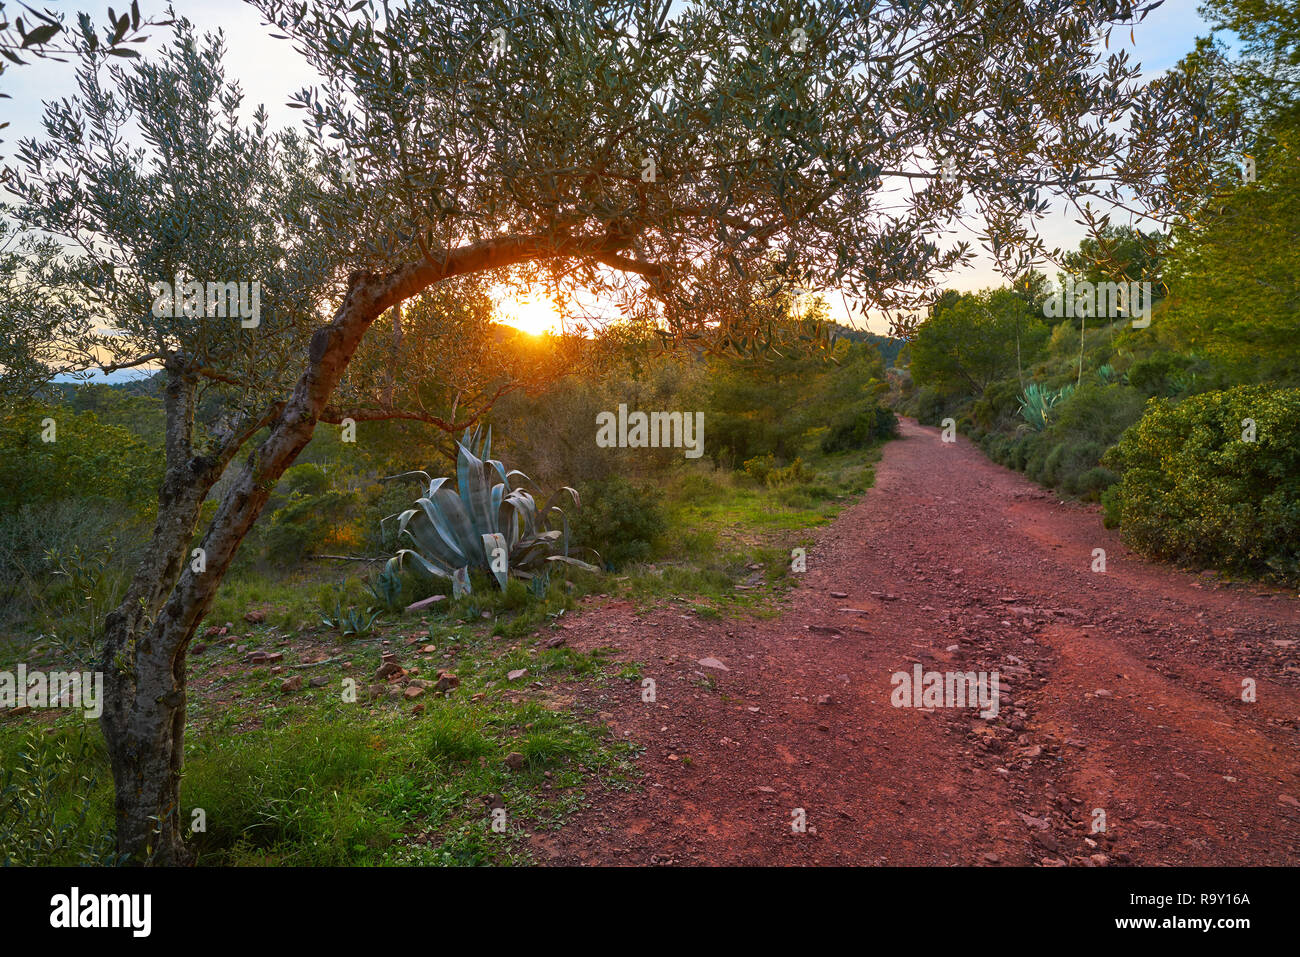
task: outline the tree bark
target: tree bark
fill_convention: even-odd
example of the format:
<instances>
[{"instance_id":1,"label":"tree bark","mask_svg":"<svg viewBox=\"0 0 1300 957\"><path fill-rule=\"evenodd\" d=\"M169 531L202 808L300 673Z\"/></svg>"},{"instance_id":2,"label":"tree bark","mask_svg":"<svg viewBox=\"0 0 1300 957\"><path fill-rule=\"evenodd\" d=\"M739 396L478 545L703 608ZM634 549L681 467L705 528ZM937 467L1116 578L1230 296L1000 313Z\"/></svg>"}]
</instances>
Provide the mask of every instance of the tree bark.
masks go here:
<instances>
[{"instance_id":1,"label":"tree bark","mask_svg":"<svg viewBox=\"0 0 1300 957\"><path fill-rule=\"evenodd\" d=\"M106 617L103 664L106 698L101 722L115 783L116 829L119 853L130 860L181 864L187 860L179 828L178 791L185 715L183 648L157 634L160 608L179 578L205 496L220 474L216 463L192 457L192 432L196 384L184 371L184 358L176 355L167 361L164 403L167 418L166 467L151 546L121 604Z\"/></svg>"},{"instance_id":2,"label":"tree bark","mask_svg":"<svg viewBox=\"0 0 1300 957\"><path fill-rule=\"evenodd\" d=\"M279 478L310 440L320 413L343 374L366 330L405 288L403 270L381 280L358 273L334 320L312 337L308 365L289 400L278 407L269 432L225 494L200 546L205 556L202 572L184 561L203 500L244 440L235 438L219 456L206 459L192 456L194 386L179 369L184 360L177 356L166 392L168 469L160 494L159 513L149 557L143 562L124 601L106 620L104 663L106 697L103 726L114 778L118 852L126 862L163 865L188 864L192 858L185 844L179 790L182 771L186 701L185 659L188 647L244 537L259 516Z\"/></svg>"}]
</instances>

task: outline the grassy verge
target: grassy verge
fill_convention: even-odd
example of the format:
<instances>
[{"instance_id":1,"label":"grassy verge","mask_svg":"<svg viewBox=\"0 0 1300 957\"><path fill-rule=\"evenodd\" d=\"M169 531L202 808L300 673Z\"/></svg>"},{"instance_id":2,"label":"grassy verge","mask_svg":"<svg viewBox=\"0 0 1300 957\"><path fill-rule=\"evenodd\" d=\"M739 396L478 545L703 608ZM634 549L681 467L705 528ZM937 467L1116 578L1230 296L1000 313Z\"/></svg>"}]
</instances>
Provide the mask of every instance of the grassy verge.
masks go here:
<instances>
[{"instance_id":1,"label":"grassy verge","mask_svg":"<svg viewBox=\"0 0 1300 957\"><path fill-rule=\"evenodd\" d=\"M689 602L703 618L750 614L766 617L777 613L776 600L795 584L790 570L792 549L812 545L814 529L826 525L873 484L879 446L815 459L809 464L816 478L801 484L774 488L752 481L741 472L686 472L664 487L664 502L669 532L657 546L655 561L631 567L605 584L606 592L631 599L646 607L658 600L675 599Z\"/></svg>"}]
</instances>

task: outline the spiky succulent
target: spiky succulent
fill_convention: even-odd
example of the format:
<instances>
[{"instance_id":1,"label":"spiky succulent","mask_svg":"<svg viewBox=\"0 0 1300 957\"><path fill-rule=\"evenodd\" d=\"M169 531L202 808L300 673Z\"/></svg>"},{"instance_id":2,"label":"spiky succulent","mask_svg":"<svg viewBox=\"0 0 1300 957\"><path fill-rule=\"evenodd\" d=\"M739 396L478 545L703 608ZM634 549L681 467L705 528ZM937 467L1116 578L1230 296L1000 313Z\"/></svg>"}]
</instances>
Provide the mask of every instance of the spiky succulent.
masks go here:
<instances>
[{"instance_id":1,"label":"spiky succulent","mask_svg":"<svg viewBox=\"0 0 1300 957\"><path fill-rule=\"evenodd\" d=\"M1020 402L1020 414L1035 430L1040 431L1047 427L1054 407L1068 399L1075 389L1069 384L1058 390L1052 390L1041 386L1037 383L1031 383L1025 390Z\"/></svg>"},{"instance_id":2,"label":"spiky succulent","mask_svg":"<svg viewBox=\"0 0 1300 957\"><path fill-rule=\"evenodd\" d=\"M432 478L422 470L402 476L419 476L428 487L412 508L397 514L399 542L410 542L389 561L389 568L400 568L407 558L427 573L451 579L455 596L471 591L469 572L476 569L490 573L503 590L511 575L526 580L559 562L594 571L598 568L571 555L568 515L559 504L566 496L576 508L580 505L577 491L567 486L556 491L544 506L538 507L536 498L520 483L533 484L527 476L516 470L507 471L501 462L490 458L491 433L478 429L466 432L457 446L457 487L451 487L451 477Z\"/></svg>"}]
</instances>

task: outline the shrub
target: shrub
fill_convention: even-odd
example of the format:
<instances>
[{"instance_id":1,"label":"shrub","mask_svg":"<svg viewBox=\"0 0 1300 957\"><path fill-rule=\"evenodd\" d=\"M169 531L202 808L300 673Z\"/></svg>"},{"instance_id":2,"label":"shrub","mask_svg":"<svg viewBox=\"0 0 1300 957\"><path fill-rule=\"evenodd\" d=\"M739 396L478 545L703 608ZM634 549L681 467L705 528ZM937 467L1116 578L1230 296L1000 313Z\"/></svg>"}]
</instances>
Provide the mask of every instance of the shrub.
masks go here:
<instances>
[{"instance_id":1,"label":"shrub","mask_svg":"<svg viewBox=\"0 0 1300 957\"><path fill-rule=\"evenodd\" d=\"M295 564L334 539L339 528L346 524L356 502L356 492L327 491L323 494L310 496L295 494L285 506L273 513L265 538L267 558L278 564Z\"/></svg>"},{"instance_id":2,"label":"shrub","mask_svg":"<svg viewBox=\"0 0 1300 957\"><path fill-rule=\"evenodd\" d=\"M322 494L330 488L330 480L324 469L318 465L310 463L301 463L292 466L285 471L281 479L281 483L290 495L297 494L310 496Z\"/></svg>"},{"instance_id":3,"label":"shrub","mask_svg":"<svg viewBox=\"0 0 1300 957\"><path fill-rule=\"evenodd\" d=\"M773 469L766 476L766 485L770 488L779 489L804 484L815 477L815 473L805 467L801 459L797 458L787 466Z\"/></svg>"},{"instance_id":4,"label":"shrub","mask_svg":"<svg viewBox=\"0 0 1300 957\"><path fill-rule=\"evenodd\" d=\"M1100 465L1081 473L1076 480L1076 488L1070 491L1088 500L1095 501L1099 500L1105 492L1119 480L1119 476L1111 470Z\"/></svg>"},{"instance_id":5,"label":"shrub","mask_svg":"<svg viewBox=\"0 0 1300 957\"><path fill-rule=\"evenodd\" d=\"M1172 352L1162 351L1134 363L1129 372L1128 381L1135 388L1147 396L1168 397L1185 390L1194 380L1194 374L1190 371L1195 362L1191 357Z\"/></svg>"},{"instance_id":6,"label":"shrub","mask_svg":"<svg viewBox=\"0 0 1300 957\"><path fill-rule=\"evenodd\" d=\"M1051 448L1046 442L1038 441L1029 449L1024 468L1025 474L1033 481L1045 485L1046 462L1051 453Z\"/></svg>"},{"instance_id":7,"label":"shrub","mask_svg":"<svg viewBox=\"0 0 1300 957\"><path fill-rule=\"evenodd\" d=\"M1108 513L1119 521L1125 540L1138 551L1155 558L1216 566L1292 579L1300 573L1300 390L1245 386L1195 396L1178 403L1156 399L1148 403L1146 414L1105 457L1104 464L1123 473L1121 481L1105 496ZM1254 421L1254 441L1249 441L1244 420Z\"/></svg>"},{"instance_id":8,"label":"shrub","mask_svg":"<svg viewBox=\"0 0 1300 957\"><path fill-rule=\"evenodd\" d=\"M610 567L617 569L631 562L644 560L649 557L653 542L668 528L660 493L655 489L637 486L622 477L614 477L584 484L582 490L583 507L573 524L573 534L575 541L595 549Z\"/></svg>"},{"instance_id":9,"label":"shrub","mask_svg":"<svg viewBox=\"0 0 1300 957\"><path fill-rule=\"evenodd\" d=\"M1016 380L1006 380L991 385L986 389L981 397L973 403L969 414L972 422L985 429L991 429L1014 417L1017 411L1020 389Z\"/></svg>"},{"instance_id":10,"label":"shrub","mask_svg":"<svg viewBox=\"0 0 1300 957\"><path fill-rule=\"evenodd\" d=\"M56 732L51 735L30 728L20 739L7 742L0 768L0 866L107 866L117 863L109 821L112 815L107 805L108 790L99 785L109 777L106 762L87 733Z\"/></svg>"},{"instance_id":11,"label":"shrub","mask_svg":"<svg viewBox=\"0 0 1300 957\"><path fill-rule=\"evenodd\" d=\"M1042 474L1044 483L1053 486L1057 484L1057 476L1063 456L1066 451L1067 446L1065 442L1057 442L1051 449L1044 462Z\"/></svg>"},{"instance_id":12,"label":"shrub","mask_svg":"<svg viewBox=\"0 0 1300 957\"><path fill-rule=\"evenodd\" d=\"M1031 457L1039 444L1039 436L1026 434L1020 437L1013 446L1011 452L1011 466L1018 470L1026 471Z\"/></svg>"},{"instance_id":13,"label":"shrub","mask_svg":"<svg viewBox=\"0 0 1300 957\"><path fill-rule=\"evenodd\" d=\"M826 454L866 448L874 442L893 437L898 432L898 420L893 411L873 403L866 408L857 410L834 424L822 440L821 451Z\"/></svg>"},{"instance_id":14,"label":"shrub","mask_svg":"<svg viewBox=\"0 0 1300 957\"><path fill-rule=\"evenodd\" d=\"M1075 437L1054 444L1043 466L1043 480L1045 484L1062 489L1072 495L1082 494L1079 478L1085 473L1097 468L1106 448L1099 443L1086 440L1080 441Z\"/></svg>"},{"instance_id":15,"label":"shrub","mask_svg":"<svg viewBox=\"0 0 1300 957\"><path fill-rule=\"evenodd\" d=\"M1120 435L1141 417L1144 403L1143 396L1127 385L1085 381L1084 385L1053 409L1053 418L1049 430L1053 436L1077 442L1087 440L1108 448L1118 440Z\"/></svg>"},{"instance_id":16,"label":"shrub","mask_svg":"<svg viewBox=\"0 0 1300 957\"><path fill-rule=\"evenodd\" d=\"M776 467L775 457L771 453L755 457L743 462L743 472L759 484L766 484L768 477Z\"/></svg>"},{"instance_id":17,"label":"shrub","mask_svg":"<svg viewBox=\"0 0 1300 957\"><path fill-rule=\"evenodd\" d=\"M924 425L938 426L947 413L948 407L948 402L946 398L935 390L928 388L922 388L917 394L914 401L915 415L918 422Z\"/></svg>"}]
</instances>

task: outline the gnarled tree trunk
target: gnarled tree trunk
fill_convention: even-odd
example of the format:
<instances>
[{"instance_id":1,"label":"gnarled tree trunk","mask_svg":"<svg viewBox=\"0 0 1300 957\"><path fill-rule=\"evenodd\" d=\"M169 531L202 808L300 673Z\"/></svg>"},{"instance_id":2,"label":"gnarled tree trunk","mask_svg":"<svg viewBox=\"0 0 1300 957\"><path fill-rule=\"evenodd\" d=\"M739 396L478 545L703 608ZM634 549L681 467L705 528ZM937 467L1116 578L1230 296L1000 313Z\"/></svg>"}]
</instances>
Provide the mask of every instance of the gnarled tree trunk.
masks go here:
<instances>
[{"instance_id":1,"label":"gnarled tree trunk","mask_svg":"<svg viewBox=\"0 0 1300 957\"><path fill-rule=\"evenodd\" d=\"M125 600L106 619L104 661L106 699L102 723L114 778L118 852L130 863L188 864L179 794L186 710L186 655L191 641L241 543L262 510L279 478L310 440L322 409L346 368L363 333L387 305L375 294L368 276L359 276L334 321L312 337L309 363L290 399L267 416L271 430L226 492L201 544L204 565L200 572L187 554L204 498L258 422L231 437L217 457L193 456L192 438L195 385L180 355L169 360L165 396L167 419L167 465L150 552L138 570Z\"/></svg>"}]
</instances>

